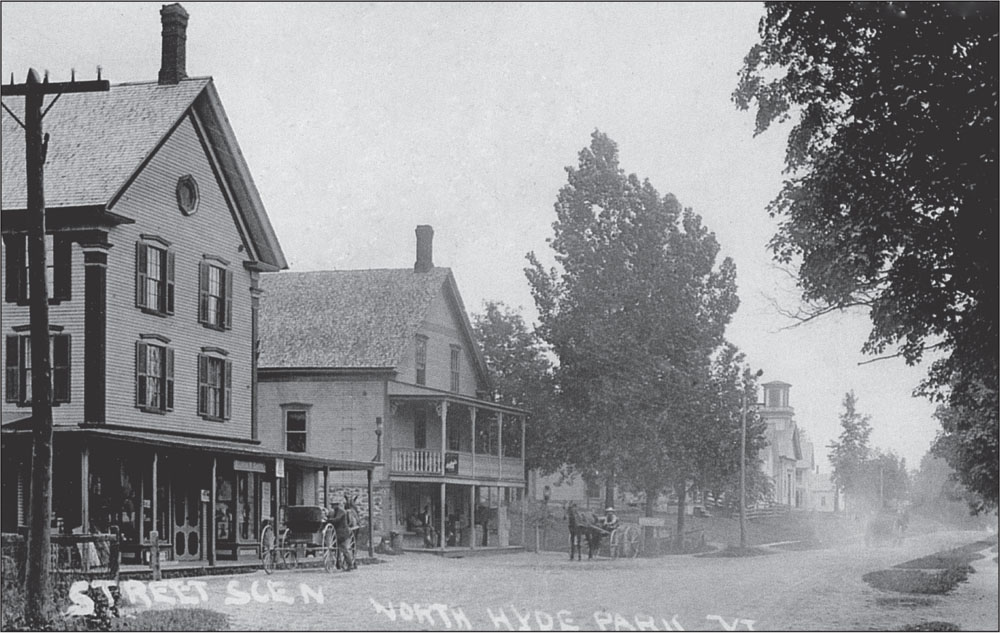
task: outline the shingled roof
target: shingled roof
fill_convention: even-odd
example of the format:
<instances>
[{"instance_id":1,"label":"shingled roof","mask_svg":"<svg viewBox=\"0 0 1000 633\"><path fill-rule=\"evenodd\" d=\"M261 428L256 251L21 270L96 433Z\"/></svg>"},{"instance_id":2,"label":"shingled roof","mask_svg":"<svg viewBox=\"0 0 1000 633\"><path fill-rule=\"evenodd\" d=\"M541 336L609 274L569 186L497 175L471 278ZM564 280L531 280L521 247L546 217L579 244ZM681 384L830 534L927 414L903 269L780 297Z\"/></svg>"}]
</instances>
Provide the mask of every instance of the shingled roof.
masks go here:
<instances>
[{"instance_id":1,"label":"shingled roof","mask_svg":"<svg viewBox=\"0 0 1000 633\"><path fill-rule=\"evenodd\" d=\"M303 272L286 272L262 275L263 295L261 299L259 327L261 344L259 367L265 368L394 368L399 365L409 342L425 318L432 303L451 275L450 269L437 267L426 273L416 273L411 269L379 269Z\"/></svg>"},{"instance_id":2,"label":"shingled roof","mask_svg":"<svg viewBox=\"0 0 1000 633\"><path fill-rule=\"evenodd\" d=\"M277 268L286 268L287 264L215 89L211 78L193 78L162 86L155 81L117 84L106 92L64 94L44 118L44 130L50 135L45 168L45 200L47 208L96 206L110 210L128 185L189 111L197 111L218 159L221 170L234 193L238 209L246 221L259 260ZM13 117L5 113L2 119L2 210L19 210L27 207L24 134ZM24 109L23 97L3 97L3 104L20 117ZM52 103L52 97L47 97L45 105Z\"/></svg>"},{"instance_id":3,"label":"shingled roof","mask_svg":"<svg viewBox=\"0 0 1000 633\"><path fill-rule=\"evenodd\" d=\"M182 81L178 84L162 86L154 82L115 85L107 92L75 93L63 95L44 118L44 129L50 136L45 168L46 207L107 205L119 189L153 151L186 111L210 80L200 78ZM2 204L4 209L26 209L26 186L24 133L10 115L3 116L3 175ZM20 117L24 109L24 97L4 97L3 103ZM52 96L46 98L46 106L53 100Z\"/></svg>"}]
</instances>

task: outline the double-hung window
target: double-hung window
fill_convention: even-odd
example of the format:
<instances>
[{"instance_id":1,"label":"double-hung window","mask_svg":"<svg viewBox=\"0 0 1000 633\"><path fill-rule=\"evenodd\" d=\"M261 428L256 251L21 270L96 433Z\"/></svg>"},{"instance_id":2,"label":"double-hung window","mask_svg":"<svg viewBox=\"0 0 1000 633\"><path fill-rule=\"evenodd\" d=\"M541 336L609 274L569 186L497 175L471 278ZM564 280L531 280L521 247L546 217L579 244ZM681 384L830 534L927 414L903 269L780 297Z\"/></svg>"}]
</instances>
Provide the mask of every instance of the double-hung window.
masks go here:
<instances>
[{"instance_id":1,"label":"double-hung window","mask_svg":"<svg viewBox=\"0 0 1000 633\"><path fill-rule=\"evenodd\" d=\"M206 255L204 260L200 263L199 278L199 322L209 327L220 329L231 329L232 322L233 275L228 269L228 261Z\"/></svg>"},{"instance_id":2,"label":"double-hung window","mask_svg":"<svg viewBox=\"0 0 1000 633\"><path fill-rule=\"evenodd\" d=\"M71 265L72 257L71 240L65 235L46 234L45 238L47 295L51 304L71 300ZM5 301L25 305L29 302L29 265L28 242L26 234L11 234L4 236L5 258Z\"/></svg>"},{"instance_id":3,"label":"double-hung window","mask_svg":"<svg viewBox=\"0 0 1000 633\"><path fill-rule=\"evenodd\" d=\"M232 362L226 358L227 352L215 348L202 348L203 353L198 356L198 382L199 386L198 411L201 416L209 419L226 420L231 417L232 387Z\"/></svg>"},{"instance_id":4,"label":"double-hung window","mask_svg":"<svg viewBox=\"0 0 1000 633\"><path fill-rule=\"evenodd\" d=\"M460 366L461 348L453 344L450 349L450 359L451 391L456 392L460 391Z\"/></svg>"},{"instance_id":5,"label":"double-hung window","mask_svg":"<svg viewBox=\"0 0 1000 633\"><path fill-rule=\"evenodd\" d=\"M165 315L174 314L174 276L175 260L174 253L170 248L170 243L156 236L143 235L141 240L136 245L136 305L145 311Z\"/></svg>"},{"instance_id":6,"label":"double-hung window","mask_svg":"<svg viewBox=\"0 0 1000 633\"><path fill-rule=\"evenodd\" d=\"M426 385L427 350L427 337L418 334L415 339L415 358L416 384L421 385Z\"/></svg>"},{"instance_id":7,"label":"double-hung window","mask_svg":"<svg viewBox=\"0 0 1000 633\"><path fill-rule=\"evenodd\" d=\"M297 452L304 453L307 449L307 412L304 410L285 410L286 436L286 450L290 452Z\"/></svg>"},{"instance_id":8,"label":"double-hung window","mask_svg":"<svg viewBox=\"0 0 1000 633\"><path fill-rule=\"evenodd\" d=\"M136 406L146 411L161 412L171 411L174 407L174 350L168 346L169 339L156 335L142 335L142 339L136 343Z\"/></svg>"},{"instance_id":9,"label":"double-hung window","mask_svg":"<svg viewBox=\"0 0 1000 633\"><path fill-rule=\"evenodd\" d=\"M419 450L427 448L427 419L426 412L422 409L418 409L415 414L414 423L414 448Z\"/></svg>"},{"instance_id":10,"label":"double-hung window","mask_svg":"<svg viewBox=\"0 0 1000 633\"><path fill-rule=\"evenodd\" d=\"M5 401L15 403L19 406L30 406L32 402L32 373L31 340L29 334L7 335L5 342ZM52 374L51 400L53 404L69 403L71 395L70 371L71 367L71 338L69 334L58 333L50 335L49 355Z\"/></svg>"}]
</instances>

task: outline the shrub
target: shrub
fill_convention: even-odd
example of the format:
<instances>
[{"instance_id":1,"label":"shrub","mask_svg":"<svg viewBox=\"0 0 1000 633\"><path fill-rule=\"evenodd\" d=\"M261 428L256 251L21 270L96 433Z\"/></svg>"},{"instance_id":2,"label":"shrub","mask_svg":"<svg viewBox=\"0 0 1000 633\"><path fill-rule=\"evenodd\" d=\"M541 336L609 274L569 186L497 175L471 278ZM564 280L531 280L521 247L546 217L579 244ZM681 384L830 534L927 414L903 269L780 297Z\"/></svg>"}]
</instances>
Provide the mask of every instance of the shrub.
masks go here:
<instances>
[{"instance_id":1,"label":"shrub","mask_svg":"<svg viewBox=\"0 0 1000 633\"><path fill-rule=\"evenodd\" d=\"M934 572L905 569L892 569L869 572L863 576L863 580L876 589L906 593L931 594L943 594L949 592L959 583L967 579L967 570L963 568L952 568Z\"/></svg>"}]
</instances>

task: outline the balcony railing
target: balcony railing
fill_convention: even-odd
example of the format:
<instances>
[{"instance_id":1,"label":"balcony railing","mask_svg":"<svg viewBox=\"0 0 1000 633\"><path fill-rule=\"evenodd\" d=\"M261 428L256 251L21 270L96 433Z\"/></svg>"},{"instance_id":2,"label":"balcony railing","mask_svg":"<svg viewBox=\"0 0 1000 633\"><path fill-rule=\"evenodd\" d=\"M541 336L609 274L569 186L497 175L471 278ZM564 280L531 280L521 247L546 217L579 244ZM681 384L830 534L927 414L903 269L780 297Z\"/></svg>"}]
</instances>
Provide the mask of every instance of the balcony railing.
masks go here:
<instances>
[{"instance_id":1,"label":"balcony railing","mask_svg":"<svg viewBox=\"0 0 1000 633\"><path fill-rule=\"evenodd\" d=\"M472 453L453 451L448 451L448 454L458 456L457 467L451 466L447 476L489 479L522 479L524 471L522 459L518 457L499 457L495 455L477 454L473 457ZM443 454L437 451L418 449L404 449L394 448L391 452L392 458L391 467L393 472L399 474L442 475L443 471Z\"/></svg>"},{"instance_id":2,"label":"balcony railing","mask_svg":"<svg viewBox=\"0 0 1000 633\"><path fill-rule=\"evenodd\" d=\"M441 452L421 449L392 449L392 471L399 472L421 474L441 474L443 456Z\"/></svg>"}]
</instances>

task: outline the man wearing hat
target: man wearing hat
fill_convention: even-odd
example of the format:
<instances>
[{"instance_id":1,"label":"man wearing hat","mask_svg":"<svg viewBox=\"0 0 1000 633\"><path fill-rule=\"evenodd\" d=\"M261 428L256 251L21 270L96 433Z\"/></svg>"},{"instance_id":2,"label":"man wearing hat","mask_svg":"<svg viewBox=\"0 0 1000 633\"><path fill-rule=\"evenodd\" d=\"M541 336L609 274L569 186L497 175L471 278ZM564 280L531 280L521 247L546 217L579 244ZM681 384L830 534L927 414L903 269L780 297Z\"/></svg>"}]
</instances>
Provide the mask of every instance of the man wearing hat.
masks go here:
<instances>
[{"instance_id":1,"label":"man wearing hat","mask_svg":"<svg viewBox=\"0 0 1000 633\"><path fill-rule=\"evenodd\" d=\"M340 502L336 502L327 519L332 523L337 536L338 550L343 557L343 562L342 569L349 572L357 568L352 553L352 543L353 535L349 526L347 513L343 506Z\"/></svg>"},{"instance_id":2,"label":"man wearing hat","mask_svg":"<svg viewBox=\"0 0 1000 633\"><path fill-rule=\"evenodd\" d=\"M605 509L604 528L609 532L615 530L619 525L619 521L616 515L613 507L610 506Z\"/></svg>"}]
</instances>

